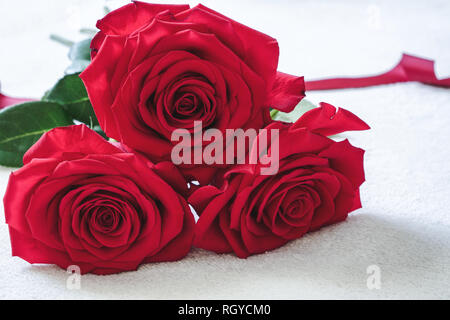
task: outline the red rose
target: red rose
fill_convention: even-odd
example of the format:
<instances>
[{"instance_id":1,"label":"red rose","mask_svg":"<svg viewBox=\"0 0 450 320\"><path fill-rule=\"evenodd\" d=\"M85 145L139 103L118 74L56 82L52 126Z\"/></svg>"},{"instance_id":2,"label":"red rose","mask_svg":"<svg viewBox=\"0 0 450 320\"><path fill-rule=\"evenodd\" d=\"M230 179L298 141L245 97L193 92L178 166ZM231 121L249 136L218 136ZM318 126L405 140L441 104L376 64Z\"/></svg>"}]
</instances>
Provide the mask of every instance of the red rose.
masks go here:
<instances>
[{"instance_id":1,"label":"red rose","mask_svg":"<svg viewBox=\"0 0 450 320\"><path fill-rule=\"evenodd\" d=\"M221 253L234 251L238 256L244 258L250 255L277 248L289 241L300 237L307 232L346 219L348 213L360 207L359 188L364 181L363 158L364 150L351 146L348 141L336 142L325 136L349 130L364 130L369 128L365 123L348 111L341 109L337 112L333 106L321 103L321 106L306 113L294 124L275 122L268 126L268 130L279 129L279 172L274 175L260 175L261 165L242 165L234 168L226 173L221 188L206 186L195 191L189 199L200 217L196 225L194 245L206 249ZM269 152L274 146L270 145Z\"/></svg>"},{"instance_id":2,"label":"red rose","mask_svg":"<svg viewBox=\"0 0 450 320\"><path fill-rule=\"evenodd\" d=\"M78 265L83 273L109 274L136 269L141 263L176 260L185 256L190 249L193 236L194 220L186 201L170 186L184 188L184 179L171 163L152 164L133 154L123 152L83 125L52 129L46 134L24 155L24 167L12 173L4 199L5 217L10 230L12 254L32 263L51 263L66 269L69 265ZM170 181L170 185L161 178Z\"/></svg>"},{"instance_id":3,"label":"red rose","mask_svg":"<svg viewBox=\"0 0 450 320\"><path fill-rule=\"evenodd\" d=\"M203 128L216 128L223 131L228 128L261 128L270 121L269 106L288 112L304 97L304 79L277 72L278 56L278 45L275 39L236 22L202 5L190 9L188 5L154 5L136 1L110 13L96 24L100 31L91 42L93 61L81 75L101 126L107 135L144 154L153 161L170 160L170 153L175 142L171 142L171 134L175 129L182 128L194 132L194 120L202 121ZM195 169L191 174L196 175Z\"/></svg>"}]
</instances>

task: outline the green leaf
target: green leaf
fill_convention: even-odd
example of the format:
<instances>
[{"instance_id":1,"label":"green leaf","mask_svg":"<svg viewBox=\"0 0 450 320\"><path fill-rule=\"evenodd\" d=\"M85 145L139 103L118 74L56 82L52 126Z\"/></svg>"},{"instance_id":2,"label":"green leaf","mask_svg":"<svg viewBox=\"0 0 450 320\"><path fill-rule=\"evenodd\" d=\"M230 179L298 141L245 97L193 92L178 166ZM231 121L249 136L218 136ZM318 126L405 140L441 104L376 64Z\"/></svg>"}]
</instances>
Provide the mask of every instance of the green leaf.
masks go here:
<instances>
[{"instance_id":1,"label":"green leaf","mask_svg":"<svg viewBox=\"0 0 450 320\"><path fill-rule=\"evenodd\" d=\"M279 111L280 110L275 109L271 109L270 112L270 117L273 119L275 119L276 115Z\"/></svg>"},{"instance_id":2,"label":"green leaf","mask_svg":"<svg viewBox=\"0 0 450 320\"><path fill-rule=\"evenodd\" d=\"M99 30L98 29L88 28L81 28L79 31L80 33L85 34L91 37L91 38L96 35Z\"/></svg>"},{"instance_id":3,"label":"green leaf","mask_svg":"<svg viewBox=\"0 0 450 320\"><path fill-rule=\"evenodd\" d=\"M22 160L23 154L21 157L21 155L17 153L4 151L0 150L0 165L2 165L8 167L18 167L22 166Z\"/></svg>"},{"instance_id":4,"label":"green leaf","mask_svg":"<svg viewBox=\"0 0 450 320\"><path fill-rule=\"evenodd\" d=\"M98 125L98 122L91 104L88 97L87 92L82 81L79 77L79 74L71 74L65 76L57 82L53 88L43 97L43 100L55 102L61 104L63 107L72 118L88 125Z\"/></svg>"},{"instance_id":5,"label":"green leaf","mask_svg":"<svg viewBox=\"0 0 450 320\"><path fill-rule=\"evenodd\" d=\"M75 43L70 47L69 54L69 58L71 61L80 60L90 60L90 47L91 39L86 39Z\"/></svg>"},{"instance_id":6,"label":"green leaf","mask_svg":"<svg viewBox=\"0 0 450 320\"><path fill-rule=\"evenodd\" d=\"M287 122L294 122L301 117L304 113L317 107L316 105L309 101L305 99L302 99L298 105L296 106L294 110L288 113L282 112L281 111L277 112L271 113L272 119L275 120Z\"/></svg>"},{"instance_id":7,"label":"green leaf","mask_svg":"<svg viewBox=\"0 0 450 320\"><path fill-rule=\"evenodd\" d=\"M50 39L65 46L70 47L74 45L74 42L70 40L56 34L51 34L50 37Z\"/></svg>"},{"instance_id":8,"label":"green leaf","mask_svg":"<svg viewBox=\"0 0 450 320\"><path fill-rule=\"evenodd\" d=\"M68 75L82 72L90 63L90 61L88 60L76 60L72 62L71 65L64 70L64 73Z\"/></svg>"},{"instance_id":9,"label":"green leaf","mask_svg":"<svg viewBox=\"0 0 450 320\"><path fill-rule=\"evenodd\" d=\"M71 45L68 56L72 63L65 71L66 74L70 74L82 72L90 63L90 48L91 38L90 38L75 43Z\"/></svg>"},{"instance_id":10,"label":"green leaf","mask_svg":"<svg viewBox=\"0 0 450 320\"><path fill-rule=\"evenodd\" d=\"M110 140L109 139L106 134L101 128L99 125L94 125L96 126L91 126L92 131L93 130L100 135L106 140Z\"/></svg>"},{"instance_id":11,"label":"green leaf","mask_svg":"<svg viewBox=\"0 0 450 320\"><path fill-rule=\"evenodd\" d=\"M22 159L25 152L40 138L42 134L56 127L65 126L73 124L71 119L60 105L56 103L39 101L33 101L20 104L4 109L0 113L0 165L20 167L22 164Z\"/></svg>"}]
</instances>

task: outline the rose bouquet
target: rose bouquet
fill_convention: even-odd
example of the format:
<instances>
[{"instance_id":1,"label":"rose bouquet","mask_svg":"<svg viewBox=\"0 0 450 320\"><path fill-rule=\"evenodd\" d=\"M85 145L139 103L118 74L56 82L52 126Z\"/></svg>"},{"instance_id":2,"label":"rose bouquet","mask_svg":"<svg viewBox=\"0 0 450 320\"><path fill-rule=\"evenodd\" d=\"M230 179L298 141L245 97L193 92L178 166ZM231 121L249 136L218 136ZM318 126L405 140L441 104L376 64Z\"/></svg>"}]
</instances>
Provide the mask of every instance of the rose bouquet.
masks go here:
<instances>
[{"instance_id":1,"label":"rose bouquet","mask_svg":"<svg viewBox=\"0 0 450 320\"><path fill-rule=\"evenodd\" d=\"M233 252L240 258L274 249L309 232L346 219L349 213L361 207L359 188L364 181L363 150L352 146L347 140L337 141L333 136L349 130L367 130L369 126L350 112L322 102L317 108L304 100L305 88L311 90L362 86L411 80L447 86L447 80L437 80L428 60L406 56L398 66L386 74L359 79L339 79L305 82L302 78L277 71L279 51L276 40L201 5L191 8L187 5L156 5L136 1L109 13L97 23L98 30L94 37L71 45L69 56L72 62L64 77L38 101L0 96L0 165L23 166L11 174L4 200L5 216L10 231L12 254L32 263L50 263L65 268L75 264L85 273L107 274L136 269L142 263L179 260L194 246L219 253ZM298 118L294 123L280 120L295 108Z\"/></svg>"}]
</instances>

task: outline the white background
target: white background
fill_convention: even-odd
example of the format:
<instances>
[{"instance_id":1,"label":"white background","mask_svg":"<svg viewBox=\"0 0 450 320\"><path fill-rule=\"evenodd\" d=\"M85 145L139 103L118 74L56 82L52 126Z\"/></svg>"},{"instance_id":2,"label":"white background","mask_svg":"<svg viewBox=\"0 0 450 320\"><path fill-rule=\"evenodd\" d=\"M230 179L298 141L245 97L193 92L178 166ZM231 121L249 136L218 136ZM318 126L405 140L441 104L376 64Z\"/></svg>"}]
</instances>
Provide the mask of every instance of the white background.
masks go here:
<instances>
[{"instance_id":1,"label":"white background","mask_svg":"<svg viewBox=\"0 0 450 320\"><path fill-rule=\"evenodd\" d=\"M314 92L307 95L312 102L324 101L352 110L372 127L370 131L347 134L353 144L366 149L366 182L362 189L363 208L353 213L347 221L308 235L278 250L241 260L232 255L218 255L195 249L184 260L173 263L147 264L137 271L109 276L82 276L80 290L67 290L66 285L67 273L53 266L32 266L21 260L10 256L9 237L3 214L0 215L0 298L113 298L194 299L223 298L244 299L357 298L450 298L450 90L411 83L352 90ZM207 1L203 4L278 39L281 49L279 69L311 79L330 76L371 74L387 70L397 63L402 51L435 59L438 77L450 76L450 1L251 1L245 0ZM66 48L49 40L49 34L55 33L77 41L84 37L77 32L80 27L93 27L103 13L102 8L105 3L113 8L126 1L29 0L13 1L0 0L0 79L3 92L14 96L39 97L62 75L69 62ZM368 290L366 268L376 264L381 269L381 289ZM10 169L0 167L0 196L4 193Z\"/></svg>"}]
</instances>

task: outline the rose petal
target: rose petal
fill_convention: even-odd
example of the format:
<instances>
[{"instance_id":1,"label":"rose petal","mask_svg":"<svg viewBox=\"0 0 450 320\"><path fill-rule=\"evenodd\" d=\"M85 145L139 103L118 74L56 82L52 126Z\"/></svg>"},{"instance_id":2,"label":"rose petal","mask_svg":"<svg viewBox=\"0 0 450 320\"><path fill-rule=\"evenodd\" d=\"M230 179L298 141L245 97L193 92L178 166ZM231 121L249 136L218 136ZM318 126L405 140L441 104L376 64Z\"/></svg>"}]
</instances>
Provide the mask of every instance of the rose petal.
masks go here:
<instances>
[{"instance_id":1,"label":"rose petal","mask_svg":"<svg viewBox=\"0 0 450 320\"><path fill-rule=\"evenodd\" d=\"M231 23L244 48L245 56L244 60L250 67L253 71L261 75L265 81L268 88L271 88L274 80L278 62L279 50L277 41L273 38L233 20L211 9L200 4L191 10L193 11L200 10L208 12L214 16L219 17ZM218 22L214 24L213 19L209 18L207 22L209 27L219 36L221 40L225 41L226 45L239 53L239 48L231 42L226 40L228 37L220 37L221 33L218 29L222 27L222 24Z\"/></svg>"},{"instance_id":2,"label":"rose petal","mask_svg":"<svg viewBox=\"0 0 450 320\"><path fill-rule=\"evenodd\" d=\"M173 14L189 9L189 5L151 4L134 0L133 2L119 8L109 13L102 19L98 21L96 26L106 34L111 35L127 35L131 33L152 21L155 16L159 13L166 10Z\"/></svg>"},{"instance_id":3,"label":"rose petal","mask_svg":"<svg viewBox=\"0 0 450 320\"><path fill-rule=\"evenodd\" d=\"M184 215L183 228L177 237L172 240L156 254L151 256L144 259L143 263L149 262L153 262L174 261L182 258L190 251L193 240L194 234L195 221L188 207L184 205Z\"/></svg>"},{"instance_id":4,"label":"rose petal","mask_svg":"<svg viewBox=\"0 0 450 320\"><path fill-rule=\"evenodd\" d=\"M358 130L366 130L371 128L367 124L352 113L344 109L340 108L336 111L335 107L329 104L321 102L319 108L315 108L305 113L292 125L291 130L298 128L306 128L312 132L326 136L332 135L347 131Z\"/></svg>"},{"instance_id":5,"label":"rose petal","mask_svg":"<svg viewBox=\"0 0 450 320\"><path fill-rule=\"evenodd\" d=\"M88 154L105 154L120 153L120 150L108 142L98 134L84 125L76 125L72 126L55 128L49 131L42 136L25 154L23 160L24 164L28 164L33 158L53 158L58 159L71 158L70 155L73 154L78 158Z\"/></svg>"},{"instance_id":6,"label":"rose petal","mask_svg":"<svg viewBox=\"0 0 450 320\"><path fill-rule=\"evenodd\" d=\"M287 74L278 71L272 88L269 94L268 106L283 112L291 112L305 96L305 85L303 77L298 77Z\"/></svg>"},{"instance_id":7,"label":"rose petal","mask_svg":"<svg viewBox=\"0 0 450 320\"><path fill-rule=\"evenodd\" d=\"M363 165L363 157L365 152L363 149L357 148L351 145L347 138L346 140L339 142L333 144L328 148L319 153L319 156L324 157L329 159L330 163L330 167L340 172L351 181L355 190L365 181L365 177Z\"/></svg>"},{"instance_id":8,"label":"rose petal","mask_svg":"<svg viewBox=\"0 0 450 320\"><path fill-rule=\"evenodd\" d=\"M6 223L11 227L20 232L26 234L30 232L30 229L27 221L25 218L25 213L27 210L30 202L35 191L39 186L51 173L57 165L57 161L53 159L35 159L23 167L10 174L7 188L3 199Z\"/></svg>"},{"instance_id":9,"label":"rose petal","mask_svg":"<svg viewBox=\"0 0 450 320\"><path fill-rule=\"evenodd\" d=\"M119 136L111 109L114 99L111 90L111 79L116 69L116 63L120 58L123 52L126 38L121 36L107 36L104 41L96 57L80 75L85 86L89 97L100 125L107 135L110 137L118 138Z\"/></svg>"}]
</instances>

